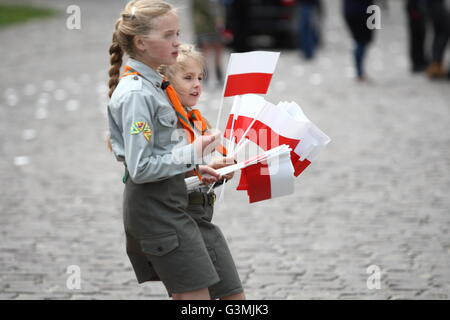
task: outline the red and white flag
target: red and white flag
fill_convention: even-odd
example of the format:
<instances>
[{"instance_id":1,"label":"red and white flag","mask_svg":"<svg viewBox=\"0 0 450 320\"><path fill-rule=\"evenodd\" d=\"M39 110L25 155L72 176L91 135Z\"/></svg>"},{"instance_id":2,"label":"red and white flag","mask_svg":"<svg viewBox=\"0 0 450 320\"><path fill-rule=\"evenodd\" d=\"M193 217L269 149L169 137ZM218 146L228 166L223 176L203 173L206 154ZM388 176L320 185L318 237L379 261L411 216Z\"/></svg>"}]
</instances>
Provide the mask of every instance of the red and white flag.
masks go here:
<instances>
[{"instance_id":1,"label":"red and white flag","mask_svg":"<svg viewBox=\"0 0 450 320\"><path fill-rule=\"evenodd\" d=\"M240 170L242 170L241 177L245 175L245 186L241 185L239 190L247 190L250 203L291 194L294 192L294 184L293 167L290 158L290 153L291 149L286 145L281 145L249 159L230 166L224 167L216 170L219 174L223 175ZM195 176L184 179L188 190L194 190L200 186L201 182Z\"/></svg>"},{"instance_id":2,"label":"red and white flag","mask_svg":"<svg viewBox=\"0 0 450 320\"><path fill-rule=\"evenodd\" d=\"M307 118L296 103L281 103L277 106L266 101L260 96L248 94L237 99L241 107L238 111L234 104L230 114L225 132L225 137L230 139L230 129L234 121L234 137L235 143L239 142L245 133L245 138L250 140L264 150L269 150L280 145L285 144L291 148L291 158L294 169L294 175L298 176L306 169L322 147L329 143L330 139ZM250 125L253 126L247 131Z\"/></svg>"},{"instance_id":3,"label":"red and white flag","mask_svg":"<svg viewBox=\"0 0 450 320\"><path fill-rule=\"evenodd\" d=\"M231 54L228 66L226 82L224 90L224 97L228 97L237 95L241 95L250 93L261 94L266 94L268 90L273 74L275 70L280 53L278 52L254 51L253 52L239 53L235 53Z\"/></svg>"},{"instance_id":4,"label":"red and white flag","mask_svg":"<svg viewBox=\"0 0 450 320\"><path fill-rule=\"evenodd\" d=\"M292 149L291 153L292 163L294 167L294 175L297 176L311 163L308 159L300 159L300 153L294 152L300 141L300 137L304 134L305 126L299 126L297 122L282 109L266 101L260 96L248 94L236 100L236 105L241 105L241 108L236 108L234 103L229 117L224 135L229 140L232 133L235 144L241 142L245 133L245 138L256 144L262 149L266 151L283 144L287 145ZM233 125L234 118L234 131L230 132ZM245 179L245 175L241 175L241 180ZM301 151L297 147L297 152ZM240 186L238 190L242 190Z\"/></svg>"},{"instance_id":5,"label":"red and white flag","mask_svg":"<svg viewBox=\"0 0 450 320\"><path fill-rule=\"evenodd\" d=\"M263 162L259 162L255 164L246 167L241 170L241 179L237 190L246 190L249 198L249 202L252 203L265 200L292 194L294 191L294 170L290 159L289 152L284 152L278 156Z\"/></svg>"}]
</instances>

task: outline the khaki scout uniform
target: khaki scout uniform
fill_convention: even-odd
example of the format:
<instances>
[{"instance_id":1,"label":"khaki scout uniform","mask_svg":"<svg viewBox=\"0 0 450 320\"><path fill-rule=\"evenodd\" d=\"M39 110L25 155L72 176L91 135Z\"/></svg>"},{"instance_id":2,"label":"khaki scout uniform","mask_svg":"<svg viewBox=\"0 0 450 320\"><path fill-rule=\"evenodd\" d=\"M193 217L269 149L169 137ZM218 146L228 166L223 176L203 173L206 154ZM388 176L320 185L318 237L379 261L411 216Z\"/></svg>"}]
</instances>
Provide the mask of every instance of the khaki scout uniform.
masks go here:
<instances>
[{"instance_id":1,"label":"khaki scout uniform","mask_svg":"<svg viewBox=\"0 0 450 320\"><path fill-rule=\"evenodd\" d=\"M197 224L191 216L187 214L188 198L184 180L186 172L192 170L197 160L193 145L173 142L173 133L178 127L177 117L161 87L162 78L158 73L146 65L134 59L129 59L128 65L142 75L126 76L121 79L111 98L108 108L108 118L113 152L118 160L125 163L129 176L125 183L123 206L123 216L126 238L126 249L139 283L161 279L169 293L182 293L212 286L220 281L219 277L203 240Z\"/></svg>"}]
</instances>

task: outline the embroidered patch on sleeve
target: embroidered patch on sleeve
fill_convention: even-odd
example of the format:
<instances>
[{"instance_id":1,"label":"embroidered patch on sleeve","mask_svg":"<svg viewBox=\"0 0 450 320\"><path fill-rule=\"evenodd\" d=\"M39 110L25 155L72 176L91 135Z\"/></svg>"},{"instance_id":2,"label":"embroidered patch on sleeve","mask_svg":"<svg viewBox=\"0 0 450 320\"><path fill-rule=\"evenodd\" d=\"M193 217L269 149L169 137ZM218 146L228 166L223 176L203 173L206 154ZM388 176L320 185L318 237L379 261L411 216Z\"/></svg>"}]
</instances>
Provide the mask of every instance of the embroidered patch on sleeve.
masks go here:
<instances>
[{"instance_id":1,"label":"embroidered patch on sleeve","mask_svg":"<svg viewBox=\"0 0 450 320\"><path fill-rule=\"evenodd\" d=\"M139 121L135 122L134 122L130 129L130 134L134 135L138 134L142 132L145 138L148 142L151 140L152 135L152 131L149 126L147 122Z\"/></svg>"}]
</instances>

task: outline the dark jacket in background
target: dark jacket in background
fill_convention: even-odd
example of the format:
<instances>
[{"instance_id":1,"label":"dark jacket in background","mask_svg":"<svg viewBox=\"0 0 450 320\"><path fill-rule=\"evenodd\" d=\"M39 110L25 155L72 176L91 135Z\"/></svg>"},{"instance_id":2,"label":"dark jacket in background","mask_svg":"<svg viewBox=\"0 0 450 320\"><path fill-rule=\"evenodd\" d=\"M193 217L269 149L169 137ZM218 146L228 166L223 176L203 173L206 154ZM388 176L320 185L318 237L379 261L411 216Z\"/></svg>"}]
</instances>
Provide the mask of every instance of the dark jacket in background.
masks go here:
<instances>
[{"instance_id":1,"label":"dark jacket in background","mask_svg":"<svg viewBox=\"0 0 450 320\"><path fill-rule=\"evenodd\" d=\"M355 41L361 43L371 43L373 36L373 30L367 29L367 21L371 14L368 14L367 11L368 6L373 5L375 1L371 0L343 0L343 7L344 17L346 22Z\"/></svg>"}]
</instances>

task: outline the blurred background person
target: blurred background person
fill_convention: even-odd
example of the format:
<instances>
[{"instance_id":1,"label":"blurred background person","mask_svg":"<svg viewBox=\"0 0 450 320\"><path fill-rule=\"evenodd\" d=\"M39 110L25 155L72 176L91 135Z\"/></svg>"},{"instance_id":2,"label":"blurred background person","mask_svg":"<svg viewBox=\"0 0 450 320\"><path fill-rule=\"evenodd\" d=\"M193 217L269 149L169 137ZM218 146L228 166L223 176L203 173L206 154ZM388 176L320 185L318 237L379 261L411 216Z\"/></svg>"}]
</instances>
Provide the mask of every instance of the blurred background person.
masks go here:
<instances>
[{"instance_id":1,"label":"blurred background person","mask_svg":"<svg viewBox=\"0 0 450 320\"><path fill-rule=\"evenodd\" d=\"M427 23L426 18L426 0L406 0L406 9L408 21L409 47L409 53L411 64L411 72L419 72L424 71L427 67L429 62L426 56L425 50L426 28Z\"/></svg>"},{"instance_id":2,"label":"blurred background person","mask_svg":"<svg viewBox=\"0 0 450 320\"><path fill-rule=\"evenodd\" d=\"M299 46L303 54L305 59L309 60L314 58L315 52L320 40L319 24L323 15L322 14L323 7L322 6L321 0L297 0L298 5L299 27L298 31L299 37Z\"/></svg>"},{"instance_id":3,"label":"blurred background person","mask_svg":"<svg viewBox=\"0 0 450 320\"><path fill-rule=\"evenodd\" d=\"M233 37L234 35L234 48L236 52L242 52L251 51L252 48L249 42L249 38L251 34L250 25L251 4L250 1L252 0L228 0L227 3L232 9L234 13L235 17L235 23Z\"/></svg>"},{"instance_id":4,"label":"blurred background person","mask_svg":"<svg viewBox=\"0 0 450 320\"><path fill-rule=\"evenodd\" d=\"M202 52L205 58L206 69L208 75L204 80L206 85L211 85L212 77L212 70L214 70L215 78L215 86L219 87L223 85L222 56L223 47L222 40L222 34L224 31L224 9L222 3L218 0L192 0L193 23L197 46ZM213 63L213 68L210 67L210 61L212 57Z\"/></svg>"},{"instance_id":5,"label":"blurred background person","mask_svg":"<svg viewBox=\"0 0 450 320\"><path fill-rule=\"evenodd\" d=\"M367 12L368 6L373 5L373 0L343 0L343 12L345 21L355 43L355 47L353 52L358 81L367 81L367 77L364 68L364 60L366 56L368 46L373 38L373 30L367 27L367 21L370 16Z\"/></svg>"},{"instance_id":6,"label":"blurred background person","mask_svg":"<svg viewBox=\"0 0 450 320\"><path fill-rule=\"evenodd\" d=\"M444 56L450 33L450 16L444 0L426 0L427 8L427 13L431 20L433 27L433 41L431 53L431 62L426 71L428 77L432 79L445 77L447 73L444 68L443 63Z\"/></svg>"}]
</instances>

